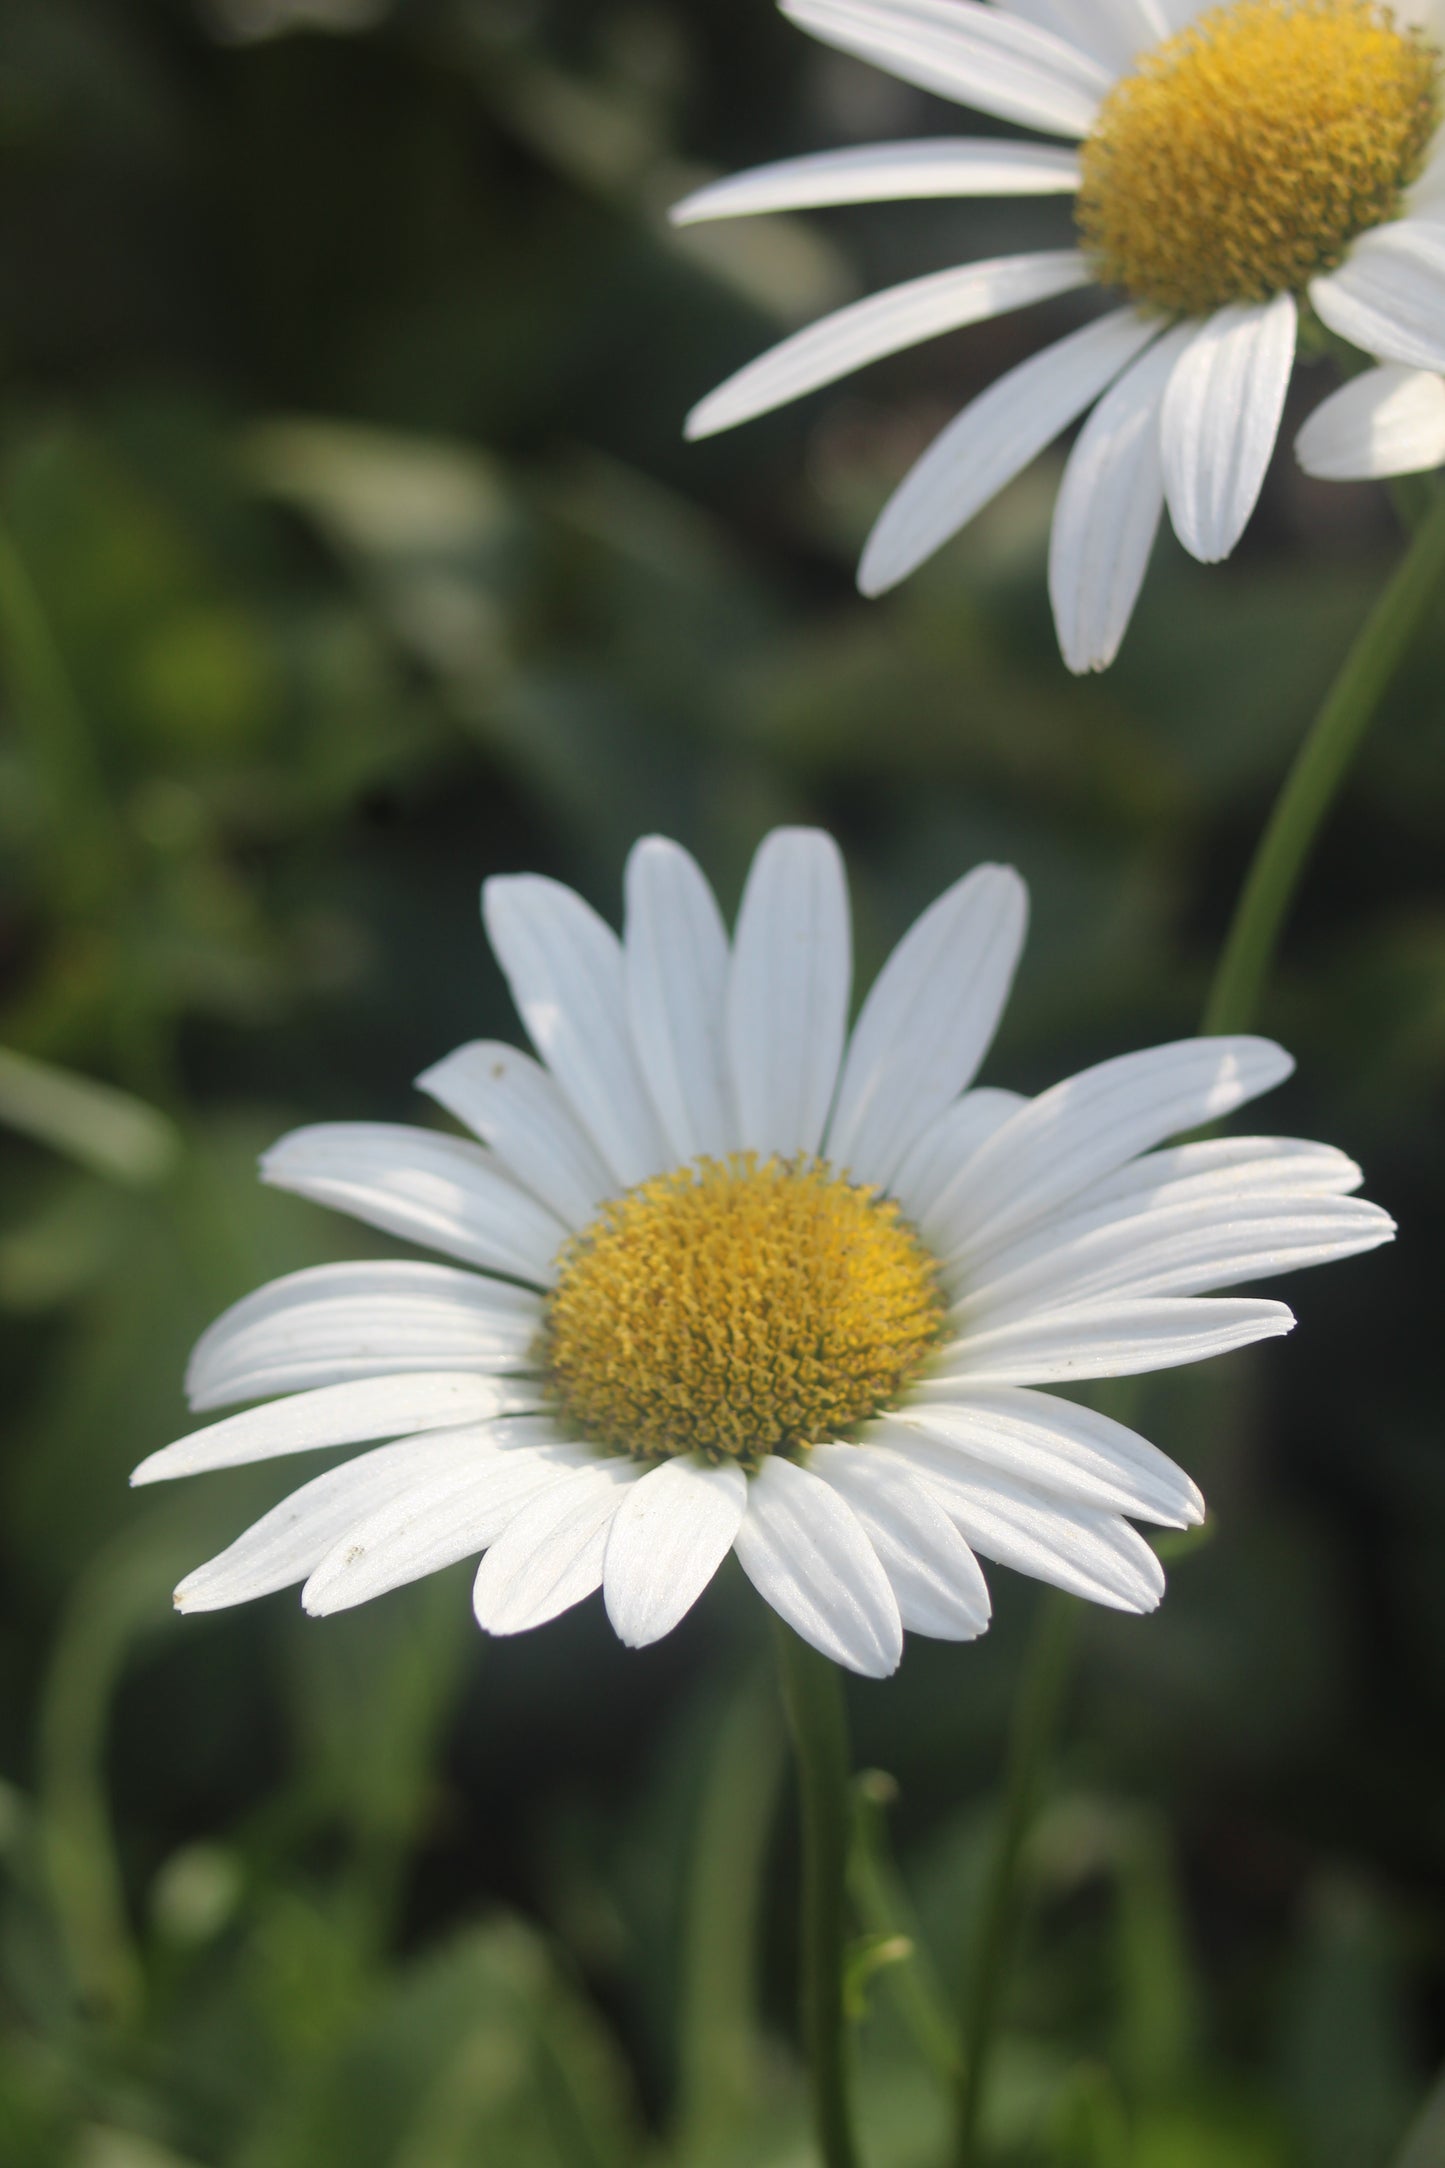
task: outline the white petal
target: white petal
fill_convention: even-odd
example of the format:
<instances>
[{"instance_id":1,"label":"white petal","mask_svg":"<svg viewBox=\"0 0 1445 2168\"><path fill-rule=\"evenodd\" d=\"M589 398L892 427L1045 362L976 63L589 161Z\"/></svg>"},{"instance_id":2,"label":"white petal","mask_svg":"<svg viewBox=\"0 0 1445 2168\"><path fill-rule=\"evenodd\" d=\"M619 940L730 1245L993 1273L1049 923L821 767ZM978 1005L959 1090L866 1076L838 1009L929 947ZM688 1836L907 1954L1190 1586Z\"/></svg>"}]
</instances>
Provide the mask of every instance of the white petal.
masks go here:
<instances>
[{"instance_id":1,"label":"white petal","mask_svg":"<svg viewBox=\"0 0 1445 2168\"><path fill-rule=\"evenodd\" d=\"M636 1059L628 1021L622 951L615 935L581 898L560 884L538 875L491 878L483 887L483 913L487 932L531 1039L618 1180L626 1187L662 1170L668 1160L667 1148Z\"/></svg>"},{"instance_id":2,"label":"white petal","mask_svg":"<svg viewBox=\"0 0 1445 2168\"><path fill-rule=\"evenodd\" d=\"M932 1121L915 1142L889 1186L911 1220L918 1224L943 1190L989 1137L1028 1101L1020 1094L999 1089L980 1088L967 1092Z\"/></svg>"},{"instance_id":3,"label":"white petal","mask_svg":"<svg viewBox=\"0 0 1445 2168\"><path fill-rule=\"evenodd\" d=\"M1260 1298L1127 1298L1074 1306L970 1335L939 1350L936 1376L977 1384L1044 1384L1149 1372L1195 1362L1293 1329L1294 1317L1286 1305Z\"/></svg>"},{"instance_id":4,"label":"white petal","mask_svg":"<svg viewBox=\"0 0 1445 2168\"><path fill-rule=\"evenodd\" d=\"M629 1013L637 1055L677 1163L704 1154L722 1158L736 1146L736 1123L731 1101L723 1034L729 959L726 931L710 887L691 856L671 841L652 836L636 844L627 862L625 958Z\"/></svg>"},{"instance_id":5,"label":"white petal","mask_svg":"<svg viewBox=\"0 0 1445 2168\"><path fill-rule=\"evenodd\" d=\"M827 1140L827 1157L860 1181L887 1186L909 1150L970 1081L986 1053L1011 986L1027 923L1027 890L1012 868L983 865L958 882L925 911L897 946L868 995L852 1035Z\"/></svg>"},{"instance_id":6,"label":"white petal","mask_svg":"<svg viewBox=\"0 0 1445 2168\"><path fill-rule=\"evenodd\" d=\"M768 412L884 357L948 332L1089 283L1093 274L1078 251L1061 250L996 259L938 271L856 301L787 338L726 380L691 411L684 426L688 439L701 439Z\"/></svg>"},{"instance_id":7,"label":"white petal","mask_svg":"<svg viewBox=\"0 0 1445 2168\"><path fill-rule=\"evenodd\" d=\"M543 1624L585 1598L601 1585L610 1523L642 1471L638 1464L620 1459L598 1461L537 1498L511 1522L483 1559L474 1584L473 1603L478 1622L492 1634L513 1634Z\"/></svg>"},{"instance_id":8,"label":"white petal","mask_svg":"<svg viewBox=\"0 0 1445 2168\"><path fill-rule=\"evenodd\" d=\"M1099 1178L1071 1200L1069 1226L1075 1226L1075 1216L1104 1210L1131 1200L1137 1209L1216 1194L1241 1196L1264 1188L1280 1194L1346 1194L1360 1187L1364 1175L1357 1164L1335 1148L1299 1139L1263 1136L1214 1138L1140 1155Z\"/></svg>"},{"instance_id":9,"label":"white petal","mask_svg":"<svg viewBox=\"0 0 1445 2168\"><path fill-rule=\"evenodd\" d=\"M975 0L781 0L782 13L819 39L881 67L901 79L951 99L1046 132L1081 138L1094 123L1100 98L1110 86L1110 70L1065 41Z\"/></svg>"},{"instance_id":10,"label":"white petal","mask_svg":"<svg viewBox=\"0 0 1445 2168\"><path fill-rule=\"evenodd\" d=\"M1436 219L1408 219L1366 232L1352 247L1346 261L1336 270L1312 280L1308 295L1318 315L1327 327L1373 358L1434 370L1445 370L1445 226Z\"/></svg>"},{"instance_id":11,"label":"white petal","mask_svg":"<svg viewBox=\"0 0 1445 2168\"><path fill-rule=\"evenodd\" d=\"M1001 195L1027 196L1074 192L1079 184L1078 160L1072 152L1026 142L933 138L853 147L774 162L724 179L697 190L672 208L670 218L678 226L712 219L867 202Z\"/></svg>"},{"instance_id":12,"label":"white petal","mask_svg":"<svg viewBox=\"0 0 1445 2168\"><path fill-rule=\"evenodd\" d=\"M893 494L867 540L857 581L864 594L877 594L897 584L963 526L1057 436L1160 331L1161 325L1125 308L1091 322L1008 372L969 404L935 439Z\"/></svg>"},{"instance_id":13,"label":"white petal","mask_svg":"<svg viewBox=\"0 0 1445 2168\"><path fill-rule=\"evenodd\" d=\"M1138 1211L1130 1205L1077 1233L1052 1225L1041 1232L1022 1259L1013 1249L976 1267L950 1320L963 1335L990 1329L1007 1321L1113 1296L1193 1295L1357 1254L1392 1239L1395 1223L1377 1207L1356 1198L1304 1194L1283 1200L1266 1192L1223 1200L1213 1197Z\"/></svg>"},{"instance_id":14,"label":"white petal","mask_svg":"<svg viewBox=\"0 0 1445 2168\"><path fill-rule=\"evenodd\" d=\"M304 1581L348 1532L380 1509L390 1508L431 1480L476 1465L477 1433L472 1429L419 1436L378 1447L310 1480L272 1509L215 1558L188 1576L175 1591L175 1606L185 1613L214 1610L251 1600Z\"/></svg>"},{"instance_id":15,"label":"white petal","mask_svg":"<svg viewBox=\"0 0 1445 2168\"><path fill-rule=\"evenodd\" d=\"M1432 469L1445 461L1445 378L1433 371L1388 364L1369 371L1342 386L1314 410L1295 438L1296 456L1307 473L1329 480L1371 479Z\"/></svg>"},{"instance_id":16,"label":"white petal","mask_svg":"<svg viewBox=\"0 0 1445 2168\"><path fill-rule=\"evenodd\" d=\"M1138 54L1169 36L1174 26L1165 7L1156 0L1004 0L1006 11L1031 22L1089 54L1114 75L1129 72Z\"/></svg>"},{"instance_id":17,"label":"white petal","mask_svg":"<svg viewBox=\"0 0 1445 2168\"><path fill-rule=\"evenodd\" d=\"M472 1466L456 1465L433 1474L347 1528L310 1575L302 1591L303 1607L313 1616L323 1616L347 1609L449 1566L494 1542L533 1502L565 1485L592 1463L591 1449L563 1442L547 1418L530 1418L485 1427L475 1434Z\"/></svg>"},{"instance_id":18,"label":"white petal","mask_svg":"<svg viewBox=\"0 0 1445 2168\"><path fill-rule=\"evenodd\" d=\"M857 1517L835 1489L797 1465L773 1455L749 1481L747 1509L734 1543L740 1564L761 1595L798 1634L832 1660L869 1677L885 1677L897 1668L902 1649L902 1629L898 1607L886 1574Z\"/></svg>"},{"instance_id":19,"label":"white petal","mask_svg":"<svg viewBox=\"0 0 1445 2168\"><path fill-rule=\"evenodd\" d=\"M1145 1541L1122 1518L1070 1501L1042 1496L1026 1485L972 1470L962 1474L943 1448L932 1448L916 1437L902 1436L874 1449L897 1454L936 1497L972 1547L987 1558L1111 1608L1142 1613L1155 1608L1164 1589L1163 1569Z\"/></svg>"},{"instance_id":20,"label":"white petal","mask_svg":"<svg viewBox=\"0 0 1445 2168\"><path fill-rule=\"evenodd\" d=\"M604 1567L604 1600L613 1627L626 1646L648 1645L670 1632L701 1595L731 1548L747 1504L747 1478L736 1463L713 1466L691 1458L674 1458L649 1471L628 1491L609 1529Z\"/></svg>"},{"instance_id":21,"label":"white petal","mask_svg":"<svg viewBox=\"0 0 1445 2168\"><path fill-rule=\"evenodd\" d=\"M403 1261L379 1263L346 1263L308 1268L278 1279L239 1300L207 1329L194 1349L185 1380L191 1405L200 1410L247 1398L419 1370L513 1372L525 1369L541 1328L541 1303L532 1291L447 1266Z\"/></svg>"},{"instance_id":22,"label":"white petal","mask_svg":"<svg viewBox=\"0 0 1445 2168\"><path fill-rule=\"evenodd\" d=\"M135 1469L130 1482L137 1485L318 1449L476 1422L519 1410L536 1400L534 1390L482 1374L435 1372L378 1377L299 1393L225 1419L154 1452Z\"/></svg>"},{"instance_id":23,"label":"white petal","mask_svg":"<svg viewBox=\"0 0 1445 2168\"><path fill-rule=\"evenodd\" d=\"M1182 346L1193 334L1181 325L1164 336L1118 379L1088 417L1066 464L1052 523L1049 557L1049 589L1060 648L1067 666L1076 673L1103 669L1114 659L1131 616L1147 568L1164 501L1160 419L1165 388Z\"/></svg>"},{"instance_id":24,"label":"white petal","mask_svg":"<svg viewBox=\"0 0 1445 2168\"><path fill-rule=\"evenodd\" d=\"M520 1188L484 1148L466 1140L401 1125L348 1122L316 1125L289 1133L261 1157L261 1176L268 1184L320 1202L400 1237L461 1258L474 1265L547 1286L555 1275L555 1261L568 1229L538 1201Z\"/></svg>"},{"instance_id":25,"label":"white petal","mask_svg":"<svg viewBox=\"0 0 1445 2168\"><path fill-rule=\"evenodd\" d=\"M750 869L739 913L727 997L727 1044L742 1146L784 1157L818 1150L831 1102L842 1050L851 978L851 943L846 881L837 847L829 836L817 831L780 828L763 840Z\"/></svg>"},{"instance_id":26,"label":"white petal","mask_svg":"<svg viewBox=\"0 0 1445 2168\"><path fill-rule=\"evenodd\" d=\"M1293 1139L1261 1138L1216 1138L1139 1156L1101 1176L1068 1201L1067 1207L998 1242L980 1245L968 1260L977 1284L1053 1254L1056 1249L1100 1228L1117 1227L1167 1208L1208 1205L1222 1222L1237 1210L1253 1215L1263 1208L1280 1209L1296 1197L1337 1198L1359 1187L1363 1177L1355 1163L1331 1148Z\"/></svg>"},{"instance_id":27,"label":"white petal","mask_svg":"<svg viewBox=\"0 0 1445 2168\"><path fill-rule=\"evenodd\" d=\"M1235 305L1220 309L1194 333L1177 360L1164 395L1161 421L1164 489L1175 531L1184 547L1203 563L1217 562L1230 555L1256 504L1276 441L1295 353L1297 311L1293 296L1283 292L1265 304Z\"/></svg>"},{"instance_id":28,"label":"white petal","mask_svg":"<svg viewBox=\"0 0 1445 2168\"><path fill-rule=\"evenodd\" d=\"M985 1630L992 1610L987 1587L976 1560L941 1506L895 1457L872 1453L858 1445L838 1444L813 1449L808 1468L840 1493L855 1513L890 1581L904 1629L947 1640L970 1640Z\"/></svg>"},{"instance_id":29,"label":"white petal","mask_svg":"<svg viewBox=\"0 0 1445 2168\"><path fill-rule=\"evenodd\" d=\"M888 1437L914 1432L963 1465L986 1467L1041 1493L1059 1495L1108 1511L1177 1527L1196 1524L1204 1518L1203 1498L1189 1477L1153 1445L1113 1419L1054 1395L1014 1388L963 1390L926 1384L917 1390L908 1407L888 1419ZM949 1466L935 1457L930 1465Z\"/></svg>"},{"instance_id":30,"label":"white petal","mask_svg":"<svg viewBox=\"0 0 1445 2168\"><path fill-rule=\"evenodd\" d=\"M1055 1209L1097 1179L1171 1135L1216 1120L1284 1079L1293 1069L1291 1058L1271 1042L1259 1038L1223 1036L1182 1041L1109 1060L1049 1089L1002 1124L921 1217L922 1232L941 1256L972 1257Z\"/></svg>"},{"instance_id":31,"label":"white petal","mask_svg":"<svg viewBox=\"0 0 1445 2168\"><path fill-rule=\"evenodd\" d=\"M478 1040L456 1050L418 1077L418 1086L488 1143L509 1173L550 1208L567 1228L576 1231L592 1219L599 1203L617 1189L616 1181L548 1071L524 1052L500 1042Z\"/></svg>"}]
</instances>

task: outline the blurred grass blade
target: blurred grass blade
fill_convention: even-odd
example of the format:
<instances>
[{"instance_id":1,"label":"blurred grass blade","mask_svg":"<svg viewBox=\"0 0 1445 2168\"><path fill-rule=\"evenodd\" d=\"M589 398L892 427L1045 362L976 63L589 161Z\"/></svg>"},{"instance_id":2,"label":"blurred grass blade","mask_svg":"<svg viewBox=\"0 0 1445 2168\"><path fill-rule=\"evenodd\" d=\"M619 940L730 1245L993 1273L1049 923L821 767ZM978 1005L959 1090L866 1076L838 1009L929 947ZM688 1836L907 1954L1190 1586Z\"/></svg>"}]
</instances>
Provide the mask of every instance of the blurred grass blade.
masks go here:
<instances>
[{"instance_id":1,"label":"blurred grass blade","mask_svg":"<svg viewBox=\"0 0 1445 2168\"><path fill-rule=\"evenodd\" d=\"M865 1771L855 1780L853 1841L848 1870L849 1893L860 1921L876 1945L905 1945L886 1965L886 1983L928 2067L946 2088L953 2089L958 2075L954 2044L956 2022L919 1935L902 1881L892 1860L886 1826L886 1810L896 1796L896 1786L884 1771Z\"/></svg>"},{"instance_id":2,"label":"blurred grass blade","mask_svg":"<svg viewBox=\"0 0 1445 2168\"><path fill-rule=\"evenodd\" d=\"M154 1183L166 1175L179 1157L180 1137L173 1123L163 1114L128 1092L0 1047L0 1123L48 1145L109 1178L137 1187Z\"/></svg>"},{"instance_id":3,"label":"blurred grass blade","mask_svg":"<svg viewBox=\"0 0 1445 2168\"><path fill-rule=\"evenodd\" d=\"M679 2161L693 2160L705 2137L714 2142L744 2120L755 2104L758 2051L756 2012L759 1967L758 1932L763 1873L776 1812L783 1765L783 1734L775 1697L764 1681L753 1679L733 1697L720 1722L693 1834L693 1865L687 1904L681 2044L681 2104L676 2152Z\"/></svg>"}]
</instances>

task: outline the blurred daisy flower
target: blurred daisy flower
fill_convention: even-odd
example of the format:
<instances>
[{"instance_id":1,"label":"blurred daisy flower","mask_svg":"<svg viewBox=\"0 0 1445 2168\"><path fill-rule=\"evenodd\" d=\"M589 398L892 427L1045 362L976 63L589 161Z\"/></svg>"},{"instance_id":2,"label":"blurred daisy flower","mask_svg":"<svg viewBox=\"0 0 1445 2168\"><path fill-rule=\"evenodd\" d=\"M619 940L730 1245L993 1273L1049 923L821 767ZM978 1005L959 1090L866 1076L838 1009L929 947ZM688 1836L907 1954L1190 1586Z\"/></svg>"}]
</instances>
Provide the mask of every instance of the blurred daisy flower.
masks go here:
<instances>
[{"instance_id":1,"label":"blurred daisy flower","mask_svg":"<svg viewBox=\"0 0 1445 2168\"><path fill-rule=\"evenodd\" d=\"M839 311L766 353L701 401L686 425L694 438L725 429L925 339L1079 287L1106 287L1123 301L1000 378L942 430L887 503L864 548L858 584L869 595L892 588L941 546L1075 419L1092 408L1066 466L1052 526L1048 581L1062 653L1076 672L1108 665L1128 625L1164 504L1183 546L1205 563L1231 553L1254 507L1278 432L1302 310L1372 358L1417 369L1445 370L1445 144L1441 130L1445 0L1229 0L1206 8L1181 0L782 0L784 14L811 34L929 91L1072 143L1068 150L1016 139L931 139L854 148L772 164L703 189L675 208L678 222L863 201L1071 194L1077 245L970 264L910 281Z\"/></svg>"},{"instance_id":2,"label":"blurred daisy flower","mask_svg":"<svg viewBox=\"0 0 1445 2168\"><path fill-rule=\"evenodd\" d=\"M1296 454L1306 471L1322 479L1339 480L1383 478L1426 470L1445 464L1445 378L1435 372L1388 364L1367 371L1339 388L1315 410L1296 437Z\"/></svg>"},{"instance_id":3,"label":"blurred daisy flower","mask_svg":"<svg viewBox=\"0 0 1445 2168\"><path fill-rule=\"evenodd\" d=\"M482 1141L402 1126L341 1123L298 1130L264 1157L264 1178L457 1260L333 1264L294 1273L241 1300L202 1336L188 1378L197 1408L280 1395L158 1451L135 1472L137 1483L384 1438L302 1486L176 1591L181 1610L213 1610L300 1582L307 1611L333 1613L481 1551L473 1602L482 1627L506 1635L548 1620L600 1587L615 1631L633 1646L656 1641L687 1613L730 1550L768 1604L824 1654L868 1676L894 1670L906 1630L963 1641L983 1631L991 1608L977 1554L1127 1612L1156 1606L1164 1574L1131 1520L1180 1527L1202 1518L1200 1493L1181 1470L1121 1423L1037 1388L1187 1363L1291 1328L1283 1303L1202 1292L1368 1249L1391 1237L1387 1215L1352 1196L1360 1170L1331 1148L1268 1136L1159 1146L1274 1086L1292 1065L1271 1042L1249 1037L1191 1040L1108 1061L1033 1098L972 1085L1010 987L1025 927L1026 891L1009 868L978 867L930 906L893 953L848 1032L852 948L845 878L836 846L821 832L777 830L755 856L731 942L705 879L686 851L652 837L631 853L621 940L574 892L542 877L494 878L484 887L484 923L540 1060L498 1042L465 1045L422 1076L420 1086Z\"/></svg>"}]
</instances>

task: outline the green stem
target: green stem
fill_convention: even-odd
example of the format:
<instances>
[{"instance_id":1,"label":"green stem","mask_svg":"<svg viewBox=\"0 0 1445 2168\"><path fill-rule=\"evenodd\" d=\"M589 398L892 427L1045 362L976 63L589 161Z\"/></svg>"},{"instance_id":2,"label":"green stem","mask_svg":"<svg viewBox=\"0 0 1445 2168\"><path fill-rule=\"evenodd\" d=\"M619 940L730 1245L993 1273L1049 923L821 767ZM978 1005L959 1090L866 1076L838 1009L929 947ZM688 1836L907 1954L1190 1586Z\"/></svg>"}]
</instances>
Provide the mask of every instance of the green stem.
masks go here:
<instances>
[{"instance_id":1,"label":"green stem","mask_svg":"<svg viewBox=\"0 0 1445 2168\"><path fill-rule=\"evenodd\" d=\"M849 2103L844 2001L845 1879L849 1832L849 1750L842 1682L835 1667L779 1620L776 1624L776 1644L782 1691L796 1762L801 1814L803 1863L801 1909L802 2014L814 2104L815 2128L824 2168L860 2168Z\"/></svg>"},{"instance_id":2,"label":"green stem","mask_svg":"<svg viewBox=\"0 0 1445 2168\"><path fill-rule=\"evenodd\" d=\"M1445 575L1445 488L1437 485L1394 573L1354 642L1284 780L1239 898L1201 1022L1206 1034L1246 1029L1256 1013L1280 931L1313 843L1383 696ZM988 1886L965 2023L955 2158L961 2168L972 2168L999 1997L1011 1950L1019 1906L1018 1868L1069 1666L1074 1634L1072 1611L1065 1599L1053 1598L1040 1614L1011 1735L1003 1823Z\"/></svg>"},{"instance_id":3,"label":"green stem","mask_svg":"<svg viewBox=\"0 0 1445 2168\"><path fill-rule=\"evenodd\" d=\"M1396 570L1354 642L1289 771L1256 852L1238 901L1205 1011L1203 1029L1209 1034L1244 1029L1255 1015L1285 916L1314 840L1411 639L1445 577L1445 488L1436 487L1432 502Z\"/></svg>"},{"instance_id":4,"label":"green stem","mask_svg":"<svg viewBox=\"0 0 1445 2168\"><path fill-rule=\"evenodd\" d=\"M1003 1816L985 1896L974 1969L967 1989L954 2157L959 2168L975 2168L979 2121L1003 1984L1011 1954L1021 1901L1020 1859L1033 1815L1075 1647L1078 1613L1073 1599L1050 1591L1043 1598L1011 1726Z\"/></svg>"}]
</instances>

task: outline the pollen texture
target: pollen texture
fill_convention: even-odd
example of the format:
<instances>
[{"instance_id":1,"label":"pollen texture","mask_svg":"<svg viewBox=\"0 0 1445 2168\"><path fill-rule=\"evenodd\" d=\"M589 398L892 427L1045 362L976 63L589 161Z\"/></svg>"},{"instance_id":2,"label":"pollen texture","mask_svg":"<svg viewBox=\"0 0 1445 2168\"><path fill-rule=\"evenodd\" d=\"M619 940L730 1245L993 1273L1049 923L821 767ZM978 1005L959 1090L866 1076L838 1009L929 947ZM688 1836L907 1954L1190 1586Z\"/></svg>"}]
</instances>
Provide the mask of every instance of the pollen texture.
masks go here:
<instances>
[{"instance_id":1,"label":"pollen texture","mask_svg":"<svg viewBox=\"0 0 1445 2168\"><path fill-rule=\"evenodd\" d=\"M1441 55L1415 29L1396 25L1389 9L1360 0L1240 0L1211 10L1142 59L1110 92L1081 151L1082 182L1075 211L1083 247L1101 281L1121 287L1138 303L1194 316L1233 302L1262 302L1338 265L1352 238L1399 215L1403 191L1417 175L1440 117Z\"/></svg>"},{"instance_id":2,"label":"pollen texture","mask_svg":"<svg viewBox=\"0 0 1445 2168\"><path fill-rule=\"evenodd\" d=\"M787 1453L840 1436L890 1403L938 1338L944 1310L933 1260L892 1204L834 1174L825 1162L766 1160L748 1154L698 1162L640 1185L604 1207L598 1220L567 1246L547 1313L543 1357L548 1391L563 1420L602 1446L646 1460L692 1452L754 1466L769 1452Z\"/></svg>"}]
</instances>

